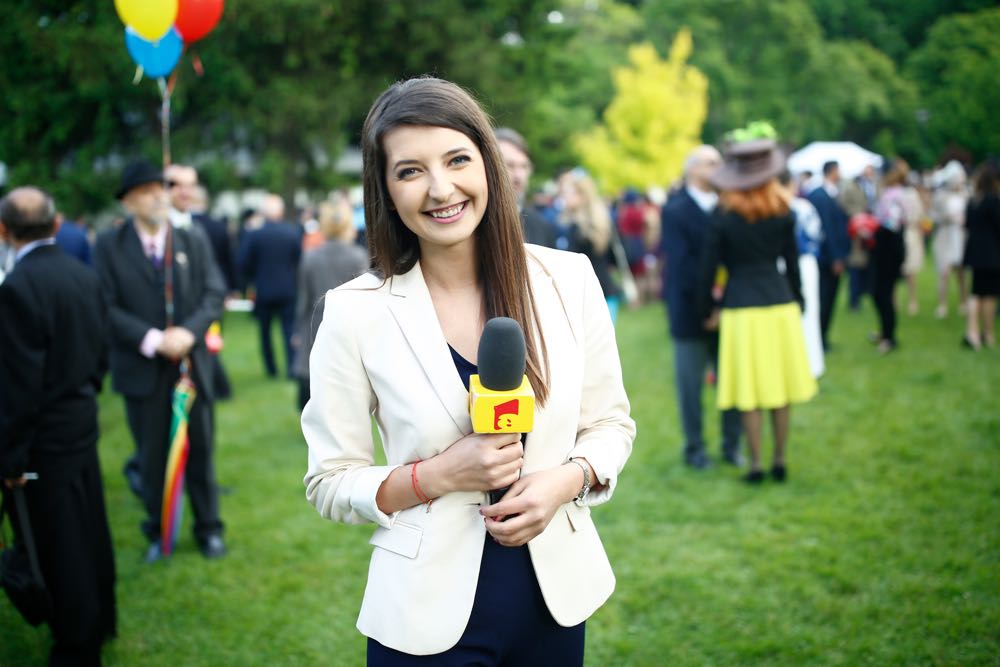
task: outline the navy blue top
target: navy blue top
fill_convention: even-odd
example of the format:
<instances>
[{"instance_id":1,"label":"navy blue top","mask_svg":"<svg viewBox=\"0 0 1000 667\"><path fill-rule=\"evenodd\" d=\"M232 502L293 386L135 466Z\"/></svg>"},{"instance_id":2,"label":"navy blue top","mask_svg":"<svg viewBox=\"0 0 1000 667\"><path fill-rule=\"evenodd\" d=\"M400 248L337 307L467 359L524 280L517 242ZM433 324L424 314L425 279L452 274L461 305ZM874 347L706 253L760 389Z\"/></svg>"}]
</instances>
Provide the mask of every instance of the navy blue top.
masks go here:
<instances>
[{"instance_id":1,"label":"navy blue top","mask_svg":"<svg viewBox=\"0 0 1000 667\"><path fill-rule=\"evenodd\" d=\"M449 349L456 368L467 391L470 389L470 375L479 373L477 365L473 364L460 355L450 344Z\"/></svg>"}]
</instances>

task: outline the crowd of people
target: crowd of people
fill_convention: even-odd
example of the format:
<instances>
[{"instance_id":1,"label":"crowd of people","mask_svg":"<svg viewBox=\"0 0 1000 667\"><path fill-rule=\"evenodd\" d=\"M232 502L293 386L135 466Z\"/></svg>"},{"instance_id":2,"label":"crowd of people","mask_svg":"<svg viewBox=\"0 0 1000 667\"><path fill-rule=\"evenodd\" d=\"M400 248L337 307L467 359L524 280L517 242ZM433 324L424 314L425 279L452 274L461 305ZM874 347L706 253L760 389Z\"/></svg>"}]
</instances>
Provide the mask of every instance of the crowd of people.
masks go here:
<instances>
[{"instance_id":1,"label":"crowd of people","mask_svg":"<svg viewBox=\"0 0 1000 667\"><path fill-rule=\"evenodd\" d=\"M405 567L375 559L371 575L415 591L453 556L507 573L534 603L520 611L550 628L531 644L530 659L546 665L552 651L582 656L583 621L608 596L610 569L599 543L579 541L591 505L608 500L635 437L612 332L620 307L664 298L673 350L682 462L697 471L713 464L703 433L702 397L706 384L715 384L723 462L742 469L749 484L787 481L791 405L812 399L825 368L842 279L847 274L848 307L856 310L869 295L879 324L871 339L882 355L898 348L895 287L905 280L908 315L918 315L917 277L930 249L939 278L936 318L949 317L952 279L965 320L962 344L972 350L993 347L1000 282L1000 191L997 163L989 160L971 173L957 160L924 177L897 158L880 178L873 165L845 179L837 161L828 161L815 181L789 175L779 144L764 137L693 149L668 197L628 190L610 204L583 167L562 170L535 196L529 196L534 168L529 147L517 130L489 127L477 104L451 83L422 78L391 87L373 107L364 131L364 215L342 191L288 216L283 197L269 193L235 225L211 216L194 166L174 164L162 171L142 160L124 168L116 197L126 215L91 242L87 230L62 218L48 194L30 185L13 189L0 205L0 473L6 495L22 489L52 601L52 664L99 664L101 644L115 634L114 565L97 456L97 396L106 371L122 399L135 450L123 468L129 487L144 505L145 562L164 559L164 488L179 385L194 396L185 412L190 446L185 480L197 546L207 559L227 555L214 463L215 401L236 395L216 344L226 303L252 299L264 375L295 380L308 450L307 497L327 519L378 524L374 545L415 559ZM378 664L399 664L400 654L462 653L485 640L469 628L512 622L490 614L504 590L455 564L461 573L440 600L441 614L413 613L384 582L369 588L360 625ZM466 385L476 369L477 343L486 320L499 315L517 319L528 339L527 373L544 413L529 444L515 437L470 435L455 372ZM374 405L390 465L373 466L370 420ZM764 415L769 412L774 444L767 470L761 453ZM499 485L513 489L500 503L473 500ZM284 365L281 373L270 333L279 320ZM550 556L568 550L580 555L573 568ZM577 384L549 383L555 369ZM453 531L452 542L435 543L441 530ZM585 595L574 582L593 573ZM561 510L569 522L549 522ZM475 504L478 524L465 515Z\"/></svg>"}]
</instances>

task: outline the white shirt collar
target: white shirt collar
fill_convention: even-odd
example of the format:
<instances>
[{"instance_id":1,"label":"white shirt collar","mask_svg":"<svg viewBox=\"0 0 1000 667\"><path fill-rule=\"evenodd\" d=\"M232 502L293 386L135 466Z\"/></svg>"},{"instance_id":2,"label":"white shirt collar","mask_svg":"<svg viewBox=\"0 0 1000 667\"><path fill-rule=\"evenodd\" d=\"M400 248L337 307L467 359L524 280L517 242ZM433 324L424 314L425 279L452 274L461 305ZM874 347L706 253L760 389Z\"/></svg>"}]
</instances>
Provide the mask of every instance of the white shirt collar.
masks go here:
<instances>
[{"instance_id":1,"label":"white shirt collar","mask_svg":"<svg viewBox=\"0 0 1000 667\"><path fill-rule=\"evenodd\" d=\"M705 213L711 213L717 205L718 201L718 194L711 191L704 191L692 185L688 184L685 189L689 195Z\"/></svg>"},{"instance_id":2,"label":"white shirt collar","mask_svg":"<svg viewBox=\"0 0 1000 667\"><path fill-rule=\"evenodd\" d=\"M182 212L170 206L169 215L170 222L177 228L186 229L191 228L193 223L191 212Z\"/></svg>"},{"instance_id":3,"label":"white shirt collar","mask_svg":"<svg viewBox=\"0 0 1000 667\"><path fill-rule=\"evenodd\" d=\"M14 263L16 264L22 260L24 256L25 256L35 249L43 246L54 245L56 242L54 237L49 237L47 238L39 239L28 243L20 248L15 255Z\"/></svg>"},{"instance_id":4,"label":"white shirt collar","mask_svg":"<svg viewBox=\"0 0 1000 667\"><path fill-rule=\"evenodd\" d=\"M837 185L824 179L823 186L826 191L831 198L836 198L839 193L839 189Z\"/></svg>"}]
</instances>

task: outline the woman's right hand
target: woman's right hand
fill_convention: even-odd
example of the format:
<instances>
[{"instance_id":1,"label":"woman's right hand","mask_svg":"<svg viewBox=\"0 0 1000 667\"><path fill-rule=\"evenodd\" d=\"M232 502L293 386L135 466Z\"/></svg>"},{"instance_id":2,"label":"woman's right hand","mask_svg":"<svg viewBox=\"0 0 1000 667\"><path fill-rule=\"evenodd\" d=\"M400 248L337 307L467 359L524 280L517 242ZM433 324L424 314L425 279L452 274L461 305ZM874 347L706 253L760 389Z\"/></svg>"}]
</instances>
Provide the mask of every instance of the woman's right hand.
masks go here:
<instances>
[{"instance_id":1,"label":"woman's right hand","mask_svg":"<svg viewBox=\"0 0 1000 667\"><path fill-rule=\"evenodd\" d=\"M436 456L420 464L420 478L425 492L433 498L454 491L486 491L508 487L518 480L523 462L523 447L520 433L484 434L473 433L462 438Z\"/></svg>"}]
</instances>

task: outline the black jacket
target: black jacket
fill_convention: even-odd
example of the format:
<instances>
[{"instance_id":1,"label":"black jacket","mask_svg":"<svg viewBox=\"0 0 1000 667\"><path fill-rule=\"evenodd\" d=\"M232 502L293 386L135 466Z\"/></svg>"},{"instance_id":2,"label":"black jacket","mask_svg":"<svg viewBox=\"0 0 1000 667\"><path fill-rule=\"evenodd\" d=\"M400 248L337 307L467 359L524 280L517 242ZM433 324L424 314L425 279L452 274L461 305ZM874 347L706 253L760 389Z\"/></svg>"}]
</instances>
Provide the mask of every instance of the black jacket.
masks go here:
<instances>
[{"instance_id":1,"label":"black jacket","mask_svg":"<svg viewBox=\"0 0 1000 667\"><path fill-rule=\"evenodd\" d=\"M663 275L663 294L667 304L671 334L674 338L685 339L697 338L705 334L702 318L699 314L700 261L707 230L710 226L710 215L701 208L686 190L682 189L668 200L662 210L662 225L661 246L666 260Z\"/></svg>"},{"instance_id":2,"label":"black jacket","mask_svg":"<svg viewBox=\"0 0 1000 667\"><path fill-rule=\"evenodd\" d=\"M142 397L153 391L160 365L172 363L159 355L151 359L141 355L140 344L150 328L165 329L166 315L162 272L157 272L143 250L132 220L119 227L106 231L98 239L95 251L95 264L110 312L112 385L115 390L127 396ZM201 397L211 400L214 396L212 389L210 357L203 338L211 322L221 319L225 285L214 260L209 242L199 227L188 229L173 229L173 260L175 287L175 304L174 325L186 328L194 334L196 342L191 354L193 369L192 375Z\"/></svg>"},{"instance_id":3,"label":"black jacket","mask_svg":"<svg viewBox=\"0 0 1000 667\"><path fill-rule=\"evenodd\" d=\"M41 457L66 456L77 454L96 444L98 436L96 396L107 368L107 313L96 273L55 246L42 246L26 254L0 286L0 478L14 478L23 473Z\"/></svg>"},{"instance_id":4,"label":"black jacket","mask_svg":"<svg viewBox=\"0 0 1000 667\"><path fill-rule=\"evenodd\" d=\"M702 257L699 296L699 308L702 318L708 318L712 308L711 292L718 265L723 265L729 272L722 304L722 308L738 308L776 305L795 301L802 305L801 289L794 221L791 214L750 223L738 214L717 209L707 233ZM783 258L785 266L784 276L778 269L778 258Z\"/></svg>"},{"instance_id":5,"label":"black jacket","mask_svg":"<svg viewBox=\"0 0 1000 667\"><path fill-rule=\"evenodd\" d=\"M966 226L968 233L963 264L977 270L1000 270L1000 198L994 193L977 200L970 200L966 214Z\"/></svg>"},{"instance_id":6,"label":"black jacket","mask_svg":"<svg viewBox=\"0 0 1000 667\"><path fill-rule=\"evenodd\" d=\"M239 264L244 280L255 285L257 303L268 303L294 300L296 295L296 284L298 267L301 256L302 235L298 228L289 223L268 221L260 228L247 233L240 251Z\"/></svg>"}]
</instances>

